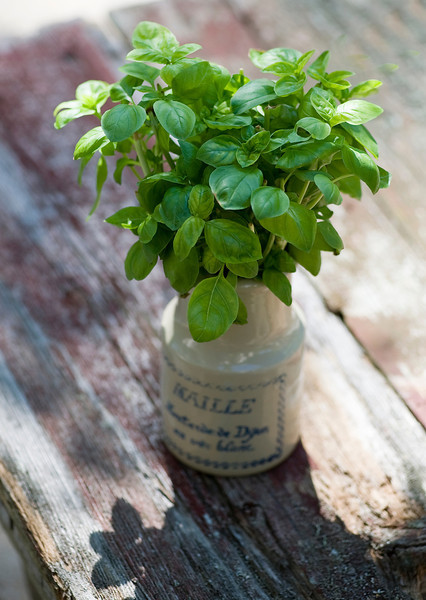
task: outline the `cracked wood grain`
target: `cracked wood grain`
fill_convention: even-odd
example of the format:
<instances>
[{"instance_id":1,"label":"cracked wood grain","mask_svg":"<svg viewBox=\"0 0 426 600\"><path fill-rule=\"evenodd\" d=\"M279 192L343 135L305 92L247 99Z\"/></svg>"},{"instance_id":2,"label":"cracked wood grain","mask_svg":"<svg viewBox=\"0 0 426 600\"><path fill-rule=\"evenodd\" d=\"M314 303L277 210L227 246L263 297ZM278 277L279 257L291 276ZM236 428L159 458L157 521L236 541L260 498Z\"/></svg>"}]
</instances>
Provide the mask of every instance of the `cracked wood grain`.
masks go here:
<instances>
[{"instance_id":1,"label":"cracked wood grain","mask_svg":"<svg viewBox=\"0 0 426 600\"><path fill-rule=\"evenodd\" d=\"M51 597L81 600L117 600L166 599L189 600L305 599L328 600L423 600L425 587L426 433L405 404L399 390L374 363L340 318L331 313L311 281L299 274L295 279L296 296L306 315L308 331L302 442L290 459L269 473L244 479L221 479L200 475L182 466L166 451L161 440L158 391L159 317L171 293L159 269L143 283L126 282L122 266L127 239L95 218L85 225L90 188L77 189L69 161L69 149L80 131L57 137L52 133L50 112L37 120L47 89L56 88L55 104L83 78L111 75L102 53L89 52L93 42L85 29L74 25L39 38L30 57L23 47L15 51L15 64L3 61L1 98L3 142L0 148L0 200L3 219L0 252L2 283L0 290L0 345L3 358L0 432L1 500L14 517L15 532L39 576L39 588L51 590ZM107 216L131 192L131 181L118 194L110 188L102 208ZM35 92L25 105L14 100L24 72ZM44 61L37 87L31 77L42 56ZM221 2L218 20L225 24L226 5ZM384 223L380 213L371 213L371 219ZM192 22L202 29L199 12ZM329 304L332 294L320 287Z\"/></svg>"}]
</instances>

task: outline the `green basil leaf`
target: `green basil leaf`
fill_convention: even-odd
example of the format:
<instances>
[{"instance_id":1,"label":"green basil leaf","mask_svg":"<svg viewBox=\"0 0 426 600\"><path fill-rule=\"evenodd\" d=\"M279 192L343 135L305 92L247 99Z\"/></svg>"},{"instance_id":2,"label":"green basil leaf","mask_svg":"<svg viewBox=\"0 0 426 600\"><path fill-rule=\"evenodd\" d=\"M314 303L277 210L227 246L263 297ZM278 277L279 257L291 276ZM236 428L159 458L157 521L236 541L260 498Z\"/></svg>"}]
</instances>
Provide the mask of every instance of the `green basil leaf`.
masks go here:
<instances>
[{"instance_id":1,"label":"green basil leaf","mask_svg":"<svg viewBox=\"0 0 426 600\"><path fill-rule=\"evenodd\" d=\"M170 61L174 52L179 48L179 44L173 33L168 29L160 24L148 21L144 21L139 23L135 29L132 36L132 45L136 49L128 54L127 58L134 58L138 60L158 62L162 63Z\"/></svg>"},{"instance_id":2,"label":"green basil leaf","mask_svg":"<svg viewBox=\"0 0 426 600\"><path fill-rule=\"evenodd\" d=\"M234 321L234 324L239 325L243 325L248 323L248 314L247 309L240 297L238 297L239 303L238 311L237 316Z\"/></svg>"},{"instance_id":3,"label":"green basil leaf","mask_svg":"<svg viewBox=\"0 0 426 600\"><path fill-rule=\"evenodd\" d=\"M315 176L319 174L324 175L328 175L326 172L318 170L307 170L301 169L299 170L298 170L294 173L295 177L301 181L305 181L303 182L309 181L314 182L314 180ZM330 179L332 178L330 174Z\"/></svg>"},{"instance_id":4,"label":"green basil leaf","mask_svg":"<svg viewBox=\"0 0 426 600\"><path fill-rule=\"evenodd\" d=\"M352 125L348 123L341 123L341 127L346 131L358 142L367 150L377 159L378 157L378 146L376 141L367 128L362 125Z\"/></svg>"},{"instance_id":5,"label":"green basil leaf","mask_svg":"<svg viewBox=\"0 0 426 600\"><path fill-rule=\"evenodd\" d=\"M264 104L276 99L277 95L275 91L275 82L265 79L257 79L249 82L237 90L231 99L231 106L235 114L239 115L259 105Z\"/></svg>"},{"instance_id":6,"label":"green basil leaf","mask_svg":"<svg viewBox=\"0 0 426 600\"><path fill-rule=\"evenodd\" d=\"M184 188L175 186L167 190L161 203L158 208L158 214L162 222L173 231L179 229L190 215L188 204L189 197L191 189L188 185Z\"/></svg>"},{"instance_id":7,"label":"green basil leaf","mask_svg":"<svg viewBox=\"0 0 426 600\"><path fill-rule=\"evenodd\" d=\"M142 222L146 219L147 215L145 211L140 207L136 206L132 206L121 209L109 217L105 219L106 222L113 225L126 229L137 229Z\"/></svg>"},{"instance_id":8,"label":"green basil leaf","mask_svg":"<svg viewBox=\"0 0 426 600\"><path fill-rule=\"evenodd\" d=\"M85 169L92 157L92 155L88 155L88 156L83 157L80 161L79 169L77 179L79 185L82 185L82 177Z\"/></svg>"},{"instance_id":9,"label":"green basil leaf","mask_svg":"<svg viewBox=\"0 0 426 600\"><path fill-rule=\"evenodd\" d=\"M382 85L382 81L372 79L370 80L364 81L353 87L349 95L350 98L356 97L361 98L365 97L377 91L377 89Z\"/></svg>"},{"instance_id":10,"label":"green basil leaf","mask_svg":"<svg viewBox=\"0 0 426 600\"><path fill-rule=\"evenodd\" d=\"M288 75L294 75L296 68L296 64L290 62L284 61L280 61L272 64L264 68L263 71L269 73L273 73L279 76Z\"/></svg>"},{"instance_id":11,"label":"green basil leaf","mask_svg":"<svg viewBox=\"0 0 426 600\"><path fill-rule=\"evenodd\" d=\"M310 66L307 71L308 75L314 79L318 80L322 78L325 74L327 66L329 61L330 53L329 51L324 51Z\"/></svg>"},{"instance_id":12,"label":"green basil leaf","mask_svg":"<svg viewBox=\"0 0 426 600\"><path fill-rule=\"evenodd\" d=\"M301 52L294 49L281 47L277 47L266 51L262 51L253 49L250 49L249 56L252 62L260 69L264 69L273 64L278 62L291 63L296 64L301 57Z\"/></svg>"},{"instance_id":13,"label":"green basil leaf","mask_svg":"<svg viewBox=\"0 0 426 600\"><path fill-rule=\"evenodd\" d=\"M260 152L253 151L249 151L244 147L242 147L237 150L236 154L236 158L239 165L244 168L250 167L258 160L260 156Z\"/></svg>"},{"instance_id":14,"label":"green basil leaf","mask_svg":"<svg viewBox=\"0 0 426 600\"><path fill-rule=\"evenodd\" d=\"M154 175L143 178L139 183L136 195L140 205L145 209L147 213L153 213L158 205L161 203L167 190L173 187L178 187L174 184L184 184L175 172L167 172L165 173L158 173Z\"/></svg>"},{"instance_id":15,"label":"green basil leaf","mask_svg":"<svg viewBox=\"0 0 426 600\"><path fill-rule=\"evenodd\" d=\"M292 302L292 291L291 284L288 278L281 272L277 270L272 268L273 269L266 269L263 271L262 278L263 282L269 290L273 293L285 304L289 306Z\"/></svg>"},{"instance_id":16,"label":"green basil leaf","mask_svg":"<svg viewBox=\"0 0 426 600\"><path fill-rule=\"evenodd\" d=\"M119 184L121 184L123 171L124 170L126 166L137 166L139 163L135 160L124 157L118 159L116 163L116 167L113 174L114 181Z\"/></svg>"},{"instance_id":17,"label":"green basil leaf","mask_svg":"<svg viewBox=\"0 0 426 600\"><path fill-rule=\"evenodd\" d=\"M96 210L99 204L101 194L103 187L108 175L108 167L105 158L101 155L97 162L96 173L96 190L97 194L94 202L90 210L88 217L90 217Z\"/></svg>"},{"instance_id":18,"label":"green basil leaf","mask_svg":"<svg viewBox=\"0 0 426 600\"><path fill-rule=\"evenodd\" d=\"M236 138L229 135L219 135L208 140L202 144L197 153L197 158L205 163L216 167L230 165L236 160L236 153L242 144Z\"/></svg>"},{"instance_id":19,"label":"green basil leaf","mask_svg":"<svg viewBox=\"0 0 426 600\"><path fill-rule=\"evenodd\" d=\"M312 248L315 238L317 223L315 213L311 210L291 200L288 211L280 216L269 219L263 219L260 223L264 228L287 241L301 250L308 251Z\"/></svg>"},{"instance_id":20,"label":"green basil leaf","mask_svg":"<svg viewBox=\"0 0 426 600\"><path fill-rule=\"evenodd\" d=\"M340 252L344 248L343 242L338 233L332 224L327 220L325 221L320 221L317 226L319 232L327 244L336 251Z\"/></svg>"},{"instance_id":21,"label":"green basil leaf","mask_svg":"<svg viewBox=\"0 0 426 600\"><path fill-rule=\"evenodd\" d=\"M337 70L327 74L327 78L329 82L336 82L341 81L341 80L355 75L356 74L352 71L344 70Z\"/></svg>"},{"instance_id":22,"label":"green basil leaf","mask_svg":"<svg viewBox=\"0 0 426 600\"><path fill-rule=\"evenodd\" d=\"M239 129L243 127L251 124L251 117L247 116L238 115L230 114L217 113L213 114L209 117L204 118L204 122L209 128L214 129L222 130L235 129Z\"/></svg>"},{"instance_id":23,"label":"green basil leaf","mask_svg":"<svg viewBox=\"0 0 426 600\"><path fill-rule=\"evenodd\" d=\"M135 85L130 85L129 80L132 80L133 84L139 81L129 76L126 76L118 82L111 85L110 92L110 99L114 102L132 103L132 98L134 91L134 86Z\"/></svg>"},{"instance_id":24,"label":"green basil leaf","mask_svg":"<svg viewBox=\"0 0 426 600\"><path fill-rule=\"evenodd\" d=\"M160 72L162 79L171 87L174 77L178 75L179 73L198 61L200 61L203 59L191 58L184 58L176 62L168 64L163 67Z\"/></svg>"},{"instance_id":25,"label":"green basil leaf","mask_svg":"<svg viewBox=\"0 0 426 600\"><path fill-rule=\"evenodd\" d=\"M207 244L216 258L226 263L248 263L262 258L262 252L260 242L258 236L249 228L228 219L213 219L205 223L205 238Z\"/></svg>"},{"instance_id":26,"label":"green basil leaf","mask_svg":"<svg viewBox=\"0 0 426 600\"><path fill-rule=\"evenodd\" d=\"M95 114L95 110L91 109L87 109L80 107L70 108L62 110L57 113L55 123L54 125L55 129L61 129L70 122L76 119L84 116L91 115Z\"/></svg>"},{"instance_id":27,"label":"green basil leaf","mask_svg":"<svg viewBox=\"0 0 426 600\"><path fill-rule=\"evenodd\" d=\"M130 249L127 255L124 263L126 276L129 280L135 279L136 280L142 280L147 277L154 267L157 261L157 256L149 260L147 258L145 253L143 244L138 240Z\"/></svg>"},{"instance_id":28,"label":"green basil leaf","mask_svg":"<svg viewBox=\"0 0 426 600\"><path fill-rule=\"evenodd\" d=\"M167 228L158 223L157 230L152 239L149 243L144 243L144 250L146 257L150 260L152 260L162 253L169 243L174 233Z\"/></svg>"},{"instance_id":29,"label":"green basil leaf","mask_svg":"<svg viewBox=\"0 0 426 600\"><path fill-rule=\"evenodd\" d=\"M198 342L206 342L216 339L226 332L237 317L239 308L239 301L237 293L231 284L225 280L221 273L217 277L213 277L202 280L195 288L190 298L188 306L188 322L190 331L194 340Z\"/></svg>"},{"instance_id":30,"label":"green basil leaf","mask_svg":"<svg viewBox=\"0 0 426 600\"><path fill-rule=\"evenodd\" d=\"M199 274L199 267L198 254L196 249L192 248L186 257L182 260L179 259L172 249L169 251L163 260L163 266L165 275L173 288L181 294L186 294L194 286Z\"/></svg>"},{"instance_id":31,"label":"green basil leaf","mask_svg":"<svg viewBox=\"0 0 426 600\"><path fill-rule=\"evenodd\" d=\"M277 167L288 170L310 165L314 160L318 159L331 152L335 148L333 143L321 141L308 141L286 148L281 158L277 161Z\"/></svg>"},{"instance_id":32,"label":"green basil leaf","mask_svg":"<svg viewBox=\"0 0 426 600\"><path fill-rule=\"evenodd\" d=\"M332 119L336 112L336 108L333 102L332 98L332 94L320 88L315 87L310 94L309 97L311 104L319 116L323 119L328 122Z\"/></svg>"},{"instance_id":33,"label":"green basil leaf","mask_svg":"<svg viewBox=\"0 0 426 600\"><path fill-rule=\"evenodd\" d=\"M210 186L219 204L224 208L230 210L236 210L246 208L250 205L250 200L252 192L261 185L263 178L262 172L258 168L251 167L244 169L238 166L221 166L213 171L209 179Z\"/></svg>"},{"instance_id":34,"label":"green basil leaf","mask_svg":"<svg viewBox=\"0 0 426 600\"><path fill-rule=\"evenodd\" d=\"M189 43L178 47L173 53L170 60L175 61L180 60L180 59L201 49L202 47L201 45L194 43Z\"/></svg>"},{"instance_id":35,"label":"green basil leaf","mask_svg":"<svg viewBox=\"0 0 426 600\"><path fill-rule=\"evenodd\" d=\"M259 221L263 219L276 217L282 215L288 210L290 203L288 196L284 191L277 187L263 186L253 191L251 198L251 205L255 216Z\"/></svg>"},{"instance_id":36,"label":"green basil leaf","mask_svg":"<svg viewBox=\"0 0 426 600\"><path fill-rule=\"evenodd\" d=\"M99 148L100 153L105 156L113 156L115 153L115 143L113 142L107 141L107 143L103 145Z\"/></svg>"},{"instance_id":37,"label":"green basil leaf","mask_svg":"<svg viewBox=\"0 0 426 600\"><path fill-rule=\"evenodd\" d=\"M213 73L208 61L201 61L194 63L178 73L173 79L172 84L172 90L175 95L186 99L197 100L202 96L204 104L213 105L217 98L216 90L213 84Z\"/></svg>"},{"instance_id":38,"label":"green basil leaf","mask_svg":"<svg viewBox=\"0 0 426 600\"><path fill-rule=\"evenodd\" d=\"M288 143L292 144L305 141L306 138L297 135L294 129L279 129L272 134L268 145L262 153L267 153L272 151Z\"/></svg>"},{"instance_id":39,"label":"green basil leaf","mask_svg":"<svg viewBox=\"0 0 426 600\"><path fill-rule=\"evenodd\" d=\"M389 187L391 180L391 174L387 171L381 167L377 167L379 168L380 180L380 189L386 188Z\"/></svg>"},{"instance_id":40,"label":"green basil leaf","mask_svg":"<svg viewBox=\"0 0 426 600\"><path fill-rule=\"evenodd\" d=\"M154 85L155 80L159 77L160 73L159 69L145 63L137 62L133 62L119 67L119 70L135 78L140 80L149 82L150 84Z\"/></svg>"},{"instance_id":41,"label":"green basil leaf","mask_svg":"<svg viewBox=\"0 0 426 600\"><path fill-rule=\"evenodd\" d=\"M233 287L235 289L236 289L238 281L238 276L232 272L228 270L228 274L226 276L226 281L230 283Z\"/></svg>"},{"instance_id":42,"label":"green basil leaf","mask_svg":"<svg viewBox=\"0 0 426 600\"><path fill-rule=\"evenodd\" d=\"M300 128L308 132L314 139L318 140L322 140L328 137L331 132L331 128L329 124L322 121L313 117L304 117L295 123L295 129L297 133Z\"/></svg>"},{"instance_id":43,"label":"green basil leaf","mask_svg":"<svg viewBox=\"0 0 426 600\"><path fill-rule=\"evenodd\" d=\"M173 241L173 248L176 255L180 260L182 260L187 257L190 251L196 244L204 228L204 220L195 216L191 216L184 222L178 230Z\"/></svg>"},{"instance_id":44,"label":"green basil leaf","mask_svg":"<svg viewBox=\"0 0 426 600\"><path fill-rule=\"evenodd\" d=\"M258 273L259 266L257 261L254 261L246 263L226 263L226 267L234 274L240 277L250 279L256 277Z\"/></svg>"},{"instance_id":45,"label":"green basil leaf","mask_svg":"<svg viewBox=\"0 0 426 600\"><path fill-rule=\"evenodd\" d=\"M249 138L242 146L250 152L262 152L268 146L270 139L271 135L269 131L264 130L256 133Z\"/></svg>"},{"instance_id":46,"label":"green basil leaf","mask_svg":"<svg viewBox=\"0 0 426 600\"><path fill-rule=\"evenodd\" d=\"M295 75L285 75L280 79L276 83L274 89L277 96L281 97L285 97L294 94L303 89L303 87L306 82L306 74L302 72Z\"/></svg>"},{"instance_id":47,"label":"green basil leaf","mask_svg":"<svg viewBox=\"0 0 426 600\"><path fill-rule=\"evenodd\" d=\"M152 215L148 215L139 225L137 231L140 241L145 244L151 242L158 229L158 224Z\"/></svg>"},{"instance_id":48,"label":"green basil leaf","mask_svg":"<svg viewBox=\"0 0 426 600\"><path fill-rule=\"evenodd\" d=\"M139 185L141 185L144 183L148 183L152 184L159 181L164 181L176 183L184 185L184 180L180 177L173 171L169 172L162 172L153 174L146 177L141 181Z\"/></svg>"},{"instance_id":49,"label":"green basil leaf","mask_svg":"<svg viewBox=\"0 0 426 600\"><path fill-rule=\"evenodd\" d=\"M203 219L207 219L212 211L214 206L214 195L209 187L204 185L198 184L192 188L189 196L188 205L190 212L196 217Z\"/></svg>"},{"instance_id":50,"label":"green basil leaf","mask_svg":"<svg viewBox=\"0 0 426 600\"><path fill-rule=\"evenodd\" d=\"M74 99L75 100L61 102L61 103L57 105L53 112L53 116L55 116L56 117L59 112L63 110L68 109L78 110L82 108L82 104L80 100Z\"/></svg>"},{"instance_id":51,"label":"green basil leaf","mask_svg":"<svg viewBox=\"0 0 426 600\"><path fill-rule=\"evenodd\" d=\"M293 258L303 267L314 276L318 275L321 267L321 255L320 250L314 248L307 252L301 250L295 247L290 245L288 247L288 251Z\"/></svg>"},{"instance_id":52,"label":"green basil leaf","mask_svg":"<svg viewBox=\"0 0 426 600\"><path fill-rule=\"evenodd\" d=\"M82 136L78 141L75 148L74 153L74 159L79 159L85 156L94 154L93 153L97 150L110 142L106 137L101 127L95 127Z\"/></svg>"},{"instance_id":53,"label":"green basil leaf","mask_svg":"<svg viewBox=\"0 0 426 600\"><path fill-rule=\"evenodd\" d=\"M183 172L183 176L191 180L198 180L200 172L204 166L201 161L196 158L198 150L197 146L189 142L183 140L179 140L179 146L181 150L181 155L179 159L179 164ZM163 147L167 146L163 142ZM163 127L159 128L164 131ZM168 143L171 140L167 140Z\"/></svg>"},{"instance_id":54,"label":"green basil leaf","mask_svg":"<svg viewBox=\"0 0 426 600\"><path fill-rule=\"evenodd\" d=\"M325 205L318 205L312 210L314 210L316 214L318 219L322 219L324 220L331 219L334 213L333 212L330 208Z\"/></svg>"},{"instance_id":55,"label":"green basil leaf","mask_svg":"<svg viewBox=\"0 0 426 600\"><path fill-rule=\"evenodd\" d=\"M88 80L79 85L76 89L76 99L79 100L84 108L99 110L108 99L110 86L107 82L96 80Z\"/></svg>"},{"instance_id":56,"label":"green basil leaf","mask_svg":"<svg viewBox=\"0 0 426 600\"><path fill-rule=\"evenodd\" d=\"M300 72L303 69L310 59L315 52L315 50L310 50L312 51L308 51L301 56L297 61L296 66L296 72Z\"/></svg>"},{"instance_id":57,"label":"green basil leaf","mask_svg":"<svg viewBox=\"0 0 426 600\"><path fill-rule=\"evenodd\" d=\"M273 257L275 267L280 271L284 273L292 273L296 271L296 265L294 259L284 250L278 254Z\"/></svg>"},{"instance_id":58,"label":"green basil leaf","mask_svg":"<svg viewBox=\"0 0 426 600\"><path fill-rule=\"evenodd\" d=\"M359 200L362 196L361 179L356 175L350 176L351 171L345 166L342 160L333 160L327 167L327 174L331 176L334 179L340 178L337 184L341 192ZM322 207L325 209L328 207ZM329 218L327 215L325 218Z\"/></svg>"},{"instance_id":59,"label":"green basil leaf","mask_svg":"<svg viewBox=\"0 0 426 600\"><path fill-rule=\"evenodd\" d=\"M153 106L156 115L160 123L169 134L178 139L185 139L189 137L194 127L196 120L195 114L191 108L180 102L172 100L168 101L158 100Z\"/></svg>"},{"instance_id":60,"label":"green basil leaf","mask_svg":"<svg viewBox=\"0 0 426 600\"><path fill-rule=\"evenodd\" d=\"M327 175L320 173L314 176L314 181L317 186L322 193L328 205L329 204L333 204L340 205L343 200L339 189L336 184L333 183Z\"/></svg>"},{"instance_id":61,"label":"green basil leaf","mask_svg":"<svg viewBox=\"0 0 426 600\"><path fill-rule=\"evenodd\" d=\"M259 131L253 135L237 150L236 155L237 161L241 167L248 167L254 164L260 156L260 153L268 147L271 135L268 131Z\"/></svg>"},{"instance_id":62,"label":"green basil leaf","mask_svg":"<svg viewBox=\"0 0 426 600\"><path fill-rule=\"evenodd\" d=\"M329 74L325 74L324 76L319 79L323 86L332 90L344 90L350 88L350 82L346 80L341 78L343 74L349 74L353 75L353 73L348 71L336 71Z\"/></svg>"},{"instance_id":63,"label":"green basil leaf","mask_svg":"<svg viewBox=\"0 0 426 600\"><path fill-rule=\"evenodd\" d=\"M109 140L115 142L120 142L129 137L141 127L147 118L146 112L142 107L128 104L119 104L104 113L101 120L102 129Z\"/></svg>"},{"instance_id":64,"label":"green basil leaf","mask_svg":"<svg viewBox=\"0 0 426 600\"><path fill-rule=\"evenodd\" d=\"M342 149L342 156L344 164L351 174L352 172L368 185L373 194L377 192L380 186L380 175L378 167L372 158L365 152L346 145L344 145Z\"/></svg>"},{"instance_id":65,"label":"green basil leaf","mask_svg":"<svg viewBox=\"0 0 426 600\"><path fill-rule=\"evenodd\" d=\"M211 68L213 72L213 80L212 82L216 90L217 98L221 99L223 95L225 89L231 80L231 76L229 72L226 68L221 65L214 63L210 63Z\"/></svg>"},{"instance_id":66,"label":"green basil leaf","mask_svg":"<svg viewBox=\"0 0 426 600\"><path fill-rule=\"evenodd\" d=\"M354 125L360 125L366 123L380 115L383 111L382 108L372 103L362 100L350 100L337 106L335 113L330 121L331 126L344 122Z\"/></svg>"},{"instance_id":67,"label":"green basil leaf","mask_svg":"<svg viewBox=\"0 0 426 600\"><path fill-rule=\"evenodd\" d=\"M217 273L221 268L224 264L223 262L218 260L214 255L208 246L205 246L203 252L202 260L202 264L204 268L208 273L213 274Z\"/></svg>"}]
</instances>

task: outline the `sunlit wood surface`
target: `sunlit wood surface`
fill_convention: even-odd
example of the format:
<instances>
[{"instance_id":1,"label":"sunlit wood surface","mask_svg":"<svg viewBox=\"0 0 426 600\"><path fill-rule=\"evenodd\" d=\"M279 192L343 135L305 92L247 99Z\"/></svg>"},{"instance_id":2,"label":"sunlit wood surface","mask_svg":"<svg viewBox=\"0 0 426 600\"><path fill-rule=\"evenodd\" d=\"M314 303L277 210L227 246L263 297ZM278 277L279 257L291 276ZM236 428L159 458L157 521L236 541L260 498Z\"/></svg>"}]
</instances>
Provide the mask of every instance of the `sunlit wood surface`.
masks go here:
<instances>
[{"instance_id":1,"label":"sunlit wood surface","mask_svg":"<svg viewBox=\"0 0 426 600\"><path fill-rule=\"evenodd\" d=\"M424 198L426 186L426 6L419 1L262 0L162 1L112 13L113 38L84 23L63 24L0 51L0 516L19 549L42 599L99 600L276 600L424 600L426 596L426 204ZM122 262L128 246L127 236L102 222L104 218L134 197L130 179L120 188L110 185L98 215L85 222L94 195L90 176L81 188L76 184L77 165L71 161L73 146L86 127L79 121L60 132L53 130L52 110L60 101L73 97L76 84L90 78L114 81L132 29L143 19L156 20L173 29L180 42L196 41L204 45L203 55L235 71L244 66L251 75L247 48L281 46L332 51L334 68L352 67L359 79L378 78L385 82L376 99L386 110L371 128L382 150L380 163L394 175L391 187L372 197L366 188L362 202L349 201L336 212L336 225L346 244L340 257L325 257L321 274L314 279L300 272L294 279L295 295L307 318L307 342L302 442L290 459L267 474L241 479L212 478L179 465L162 444L159 404L159 319L172 293L159 268L141 283L126 281Z\"/></svg>"}]
</instances>

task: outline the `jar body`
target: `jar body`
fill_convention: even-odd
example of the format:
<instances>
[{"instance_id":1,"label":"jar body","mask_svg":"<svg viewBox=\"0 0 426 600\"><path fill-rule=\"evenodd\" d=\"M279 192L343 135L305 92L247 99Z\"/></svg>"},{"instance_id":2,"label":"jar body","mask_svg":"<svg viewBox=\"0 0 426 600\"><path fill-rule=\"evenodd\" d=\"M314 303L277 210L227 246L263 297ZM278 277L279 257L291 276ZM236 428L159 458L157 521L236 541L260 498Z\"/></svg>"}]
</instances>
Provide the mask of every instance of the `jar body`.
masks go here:
<instances>
[{"instance_id":1,"label":"jar body","mask_svg":"<svg viewBox=\"0 0 426 600\"><path fill-rule=\"evenodd\" d=\"M197 343L191 337L187 322L188 298L174 297L166 307L162 321L162 347L161 388L164 440L170 451L184 463L196 469L210 474L236 476L253 474L269 469L281 462L292 452L300 437L299 417L301 396L301 371L304 337L304 326L297 309L283 305L262 283L247 280L238 284L238 293L248 310L248 324L234 325L220 338L211 342Z\"/></svg>"}]
</instances>

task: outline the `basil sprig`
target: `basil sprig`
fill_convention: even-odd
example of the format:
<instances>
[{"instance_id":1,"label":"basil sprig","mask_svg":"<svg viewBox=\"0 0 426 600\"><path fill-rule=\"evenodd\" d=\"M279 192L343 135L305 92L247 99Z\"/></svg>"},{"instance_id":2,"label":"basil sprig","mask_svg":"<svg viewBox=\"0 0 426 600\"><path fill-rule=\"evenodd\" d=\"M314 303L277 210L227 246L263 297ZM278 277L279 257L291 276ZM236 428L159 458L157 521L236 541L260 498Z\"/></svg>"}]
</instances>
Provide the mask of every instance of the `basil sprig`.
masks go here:
<instances>
[{"instance_id":1,"label":"basil sprig","mask_svg":"<svg viewBox=\"0 0 426 600\"><path fill-rule=\"evenodd\" d=\"M381 114L382 108L363 99L376 91L382 82L373 79L350 86L351 70L327 71L329 52L324 52L313 60L314 50L303 53L289 48L274 48L267 51L251 50L249 56L262 74L251 81L241 72L232 76L225 67L191 55L201 47L196 44L180 45L173 33L158 23L140 22L132 35L133 47L121 69L124 77L113 84L91 80L78 86L75 99L58 105L55 112L57 130L80 117L90 115L98 118L100 123L77 141L73 157L80 161L79 179L90 160L97 155L96 198L90 214L97 208L110 168L117 184L128 174L136 179L138 205L121 208L105 221L132 232L135 237L125 260L125 275L130 279L145 279L160 258L171 285L182 295L192 291L187 314L191 334L198 343L217 339L234 323L245 323L246 310L237 294L237 278L260 280L287 305L292 303L291 285L287 275L299 264L315 276L320 271L322 251L339 254L344 244L330 220L333 214L330 206L342 203L342 193L360 199L362 181L374 193L390 184L390 174L377 165L378 150L376 141L364 125Z\"/></svg>"}]
</instances>

